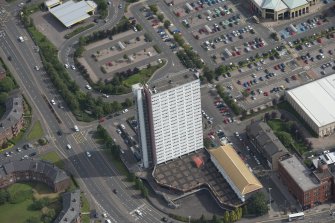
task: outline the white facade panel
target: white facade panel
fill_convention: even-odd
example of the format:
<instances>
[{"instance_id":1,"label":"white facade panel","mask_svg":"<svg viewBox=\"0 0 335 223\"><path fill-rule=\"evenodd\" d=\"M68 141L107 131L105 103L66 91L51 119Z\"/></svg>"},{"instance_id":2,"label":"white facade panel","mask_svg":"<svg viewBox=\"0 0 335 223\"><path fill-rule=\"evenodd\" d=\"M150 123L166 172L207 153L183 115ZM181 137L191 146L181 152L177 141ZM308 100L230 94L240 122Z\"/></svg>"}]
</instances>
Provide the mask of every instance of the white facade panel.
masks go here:
<instances>
[{"instance_id":1,"label":"white facade panel","mask_svg":"<svg viewBox=\"0 0 335 223\"><path fill-rule=\"evenodd\" d=\"M204 147L203 146L203 138L201 112L200 89L200 83L198 79L189 83L152 95L152 112L155 141L156 159L157 164L162 163L189 153Z\"/></svg>"}]
</instances>

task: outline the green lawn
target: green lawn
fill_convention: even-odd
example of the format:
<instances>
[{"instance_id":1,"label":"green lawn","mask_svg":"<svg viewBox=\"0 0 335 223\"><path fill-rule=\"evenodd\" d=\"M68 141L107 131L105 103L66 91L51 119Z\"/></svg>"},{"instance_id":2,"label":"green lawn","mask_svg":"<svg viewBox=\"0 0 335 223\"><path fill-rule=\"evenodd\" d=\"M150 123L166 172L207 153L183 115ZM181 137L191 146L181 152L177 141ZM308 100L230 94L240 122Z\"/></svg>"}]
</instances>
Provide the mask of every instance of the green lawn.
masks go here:
<instances>
[{"instance_id":1,"label":"green lawn","mask_svg":"<svg viewBox=\"0 0 335 223\"><path fill-rule=\"evenodd\" d=\"M28 142L29 141L36 140L42 137L43 137L44 134L40 121L36 121L33 126L27 137Z\"/></svg>"},{"instance_id":2,"label":"green lawn","mask_svg":"<svg viewBox=\"0 0 335 223\"><path fill-rule=\"evenodd\" d=\"M271 119L273 120L269 120L267 123L271 128L274 132L276 135L276 132L281 132L281 131L285 132L290 133L285 127L285 126L284 122L279 119ZM293 140L293 143L292 147L294 147L297 152L301 154L301 155L308 151L309 151L306 145L302 142L296 140L294 136L291 135Z\"/></svg>"},{"instance_id":3,"label":"green lawn","mask_svg":"<svg viewBox=\"0 0 335 223\"><path fill-rule=\"evenodd\" d=\"M164 63L154 66L152 66L148 68L140 70L138 73L131 76L125 80L123 81L123 85L127 86L125 87L130 87L134 84L139 83L143 83L147 82L147 80L151 77L154 72L162 66L163 66L165 62L162 62Z\"/></svg>"},{"instance_id":4,"label":"green lawn","mask_svg":"<svg viewBox=\"0 0 335 223\"><path fill-rule=\"evenodd\" d=\"M10 222L21 223L25 223L28 218L34 217L40 219L42 215L42 211L32 211L29 207L33 202L33 195L31 194L28 199L25 200L16 204L6 203L0 206L0 221L5 223ZM37 193L42 194L52 193L51 189L49 189L46 185L39 183L17 183L12 185L7 188L9 194L18 194L26 192L32 192L34 189ZM58 211L61 206L57 205L56 210ZM59 195L56 200L59 199Z\"/></svg>"},{"instance_id":5,"label":"green lawn","mask_svg":"<svg viewBox=\"0 0 335 223\"><path fill-rule=\"evenodd\" d=\"M64 168L64 163L60 156L54 151L50 152L49 152L41 156L41 159L44 160L48 161L54 164L58 167L62 169Z\"/></svg>"},{"instance_id":6,"label":"green lawn","mask_svg":"<svg viewBox=\"0 0 335 223\"><path fill-rule=\"evenodd\" d=\"M42 211L34 211L28 210L29 204L30 206L33 202L31 198L18 204L11 204L7 203L1 206L0 207L0 216L1 222L6 222L25 223L26 220L31 217L35 217L39 219L40 219L42 215Z\"/></svg>"}]
</instances>

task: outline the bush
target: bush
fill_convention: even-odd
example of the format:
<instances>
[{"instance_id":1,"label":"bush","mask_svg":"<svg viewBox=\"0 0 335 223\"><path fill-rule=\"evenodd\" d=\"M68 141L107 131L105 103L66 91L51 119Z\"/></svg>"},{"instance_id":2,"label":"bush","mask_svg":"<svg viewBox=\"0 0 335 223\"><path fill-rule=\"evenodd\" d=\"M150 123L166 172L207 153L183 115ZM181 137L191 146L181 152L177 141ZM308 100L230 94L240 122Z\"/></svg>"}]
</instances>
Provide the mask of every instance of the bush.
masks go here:
<instances>
[{"instance_id":1,"label":"bush","mask_svg":"<svg viewBox=\"0 0 335 223\"><path fill-rule=\"evenodd\" d=\"M48 198L44 198L39 200L34 200L32 204L28 207L32 210L40 210L44 207L48 206L50 202Z\"/></svg>"},{"instance_id":2,"label":"bush","mask_svg":"<svg viewBox=\"0 0 335 223\"><path fill-rule=\"evenodd\" d=\"M32 191L28 190L24 191L21 191L13 192L9 194L9 198L8 201L12 204L17 204L22 202L32 197Z\"/></svg>"}]
</instances>

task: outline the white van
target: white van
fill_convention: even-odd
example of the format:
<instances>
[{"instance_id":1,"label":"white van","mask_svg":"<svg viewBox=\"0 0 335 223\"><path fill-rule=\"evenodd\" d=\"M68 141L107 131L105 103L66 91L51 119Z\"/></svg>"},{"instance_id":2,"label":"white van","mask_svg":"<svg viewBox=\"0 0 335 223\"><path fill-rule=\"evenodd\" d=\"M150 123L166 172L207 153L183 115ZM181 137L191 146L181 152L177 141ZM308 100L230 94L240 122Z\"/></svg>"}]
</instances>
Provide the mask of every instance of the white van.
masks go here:
<instances>
[{"instance_id":1,"label":"white van","mask_svg":"<svg viewBox=\"0 0 335 223\"><path fill-rule=\"evenodd\" d=\"M77 125L74 125L74 130L77 132L79 132L79 129Z\"/></svg>"},{"instance_id":2,"label":"white van","mask_svg":"<svg viewBox=\"0 0 335 223\"><path fill-rule=\"evenodd\" d=\"M106 223L112 223L110 219L106 219L105 222Z\"/></svg>"},{"instance_id":3,"label":"white van","mask_svg":"<svg viewBox=\"0 0 335 223\"><path fill-rule=\"evenodd\" d=\"M66 148L69 149L71 149L72 148L70 144L67 144Z\"/></svg>"}]
</instances>

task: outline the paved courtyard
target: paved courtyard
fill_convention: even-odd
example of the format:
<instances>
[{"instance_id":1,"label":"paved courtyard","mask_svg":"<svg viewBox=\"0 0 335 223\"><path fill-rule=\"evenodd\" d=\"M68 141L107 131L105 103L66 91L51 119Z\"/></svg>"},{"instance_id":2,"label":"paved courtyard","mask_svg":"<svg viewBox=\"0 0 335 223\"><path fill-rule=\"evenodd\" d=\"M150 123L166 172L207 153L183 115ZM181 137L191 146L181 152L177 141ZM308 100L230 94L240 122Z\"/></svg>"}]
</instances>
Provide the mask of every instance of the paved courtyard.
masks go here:
<instances>
[{"instance_id":1,"label":"paved courtyard","mask_svg":"<svg viewBox=\"0 0 335 223\"><path fill-rule=\"evenodd\" d=\"M170 188L181 191L185 193L198 189L204 186L206 186L210 189L217 199L222 205L234 206L238 206L242 204L235 193L232 189L228 183L218 171L212 162L211 162L209 154L204 150L200 150L199 152L190 154L182 157L171 162L157 166L153 174L158 184ZM196 167L192 159L193 156L200 156L204 161L204 165L199 168Z\"/></svg>"}]
</instances>

